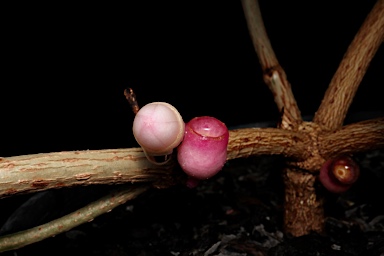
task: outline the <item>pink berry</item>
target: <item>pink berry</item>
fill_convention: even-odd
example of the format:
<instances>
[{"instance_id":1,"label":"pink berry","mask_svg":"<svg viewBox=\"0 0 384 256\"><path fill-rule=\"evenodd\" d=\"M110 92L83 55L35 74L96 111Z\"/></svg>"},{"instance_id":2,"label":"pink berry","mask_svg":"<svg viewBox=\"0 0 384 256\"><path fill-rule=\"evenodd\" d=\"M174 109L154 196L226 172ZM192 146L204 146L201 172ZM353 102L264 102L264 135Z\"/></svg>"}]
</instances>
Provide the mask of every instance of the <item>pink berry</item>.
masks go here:
<instances>
[{"instance_id":1,"label":"pink berry","mask_svg":"<svg viewBox=\"0 0 384 256\"><path fill-rule=\"evenodd\" d=\"M175 107L165 102L154 102L146 105L141 108L136 115L133 124L133 133L136 140L143 149L151 161L153 156L160 156L172 154L173 149L179 145L183 138L185 125L181 116Z\"/></svg>"},{"instance_id":2,"label":"pink berry","mask_svg":"<svg viewBox=\"0 0 384 256\"><path fill-rule=\"evenodd\" d=\"M196 179L206 179L212 177L220 171L226 162L227 154L227 148L229 137L229 132L225 124L216 118L207 116L200 117L196 117L189 121L185 126L185 133L183 141L178 148L178 161L181 167L187 175Z\"/></svg>"}]
</instances>

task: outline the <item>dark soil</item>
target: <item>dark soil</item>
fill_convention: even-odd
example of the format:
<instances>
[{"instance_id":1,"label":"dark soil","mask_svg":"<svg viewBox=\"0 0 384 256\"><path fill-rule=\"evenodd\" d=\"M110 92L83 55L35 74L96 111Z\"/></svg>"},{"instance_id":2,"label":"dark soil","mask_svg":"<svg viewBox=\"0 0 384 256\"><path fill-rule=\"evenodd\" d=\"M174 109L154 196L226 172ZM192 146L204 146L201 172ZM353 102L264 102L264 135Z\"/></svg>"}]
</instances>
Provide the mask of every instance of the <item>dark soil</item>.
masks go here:
<instances>
[{"instance_id":1,"label":"dark soil","mask_svg":"<svg viewBox=\"0 0 384 256\"><path fill-rule=\"evenodd\" d=\"M354 156L361 167L361 177L351 190L341 195L328 194L326 200L326 209L327 217L325 234L311 234L296 238L284 235L282 227L283 201L283 189L281 177L282 159L268 156L234 160L227 163L221 173L209 180L202 182L197 188L189 189L181 185L165 189L153 189L101 216L92 221L59 235L14 251L4 253L4 255L130 255L146 256L157 255L183 256L192 255L234 255L266 255L270 256L281 255L314 255L373 256L384 255L384 206L382 196L384 192L384 151L380 150ZM105 193L110 187L91 187L56 190L42 193L39 200L33 203L26 216L22 217L23 221L14 222L13 227L8 227L11 231L38 224L43 221L63 214ZM3 207L17 203L21 203L32 196L1 200L3 222L7 212L15 211L12 207ZM39 219L33 214L42 208L45 216Z\"/></svg>"}]
</instances>

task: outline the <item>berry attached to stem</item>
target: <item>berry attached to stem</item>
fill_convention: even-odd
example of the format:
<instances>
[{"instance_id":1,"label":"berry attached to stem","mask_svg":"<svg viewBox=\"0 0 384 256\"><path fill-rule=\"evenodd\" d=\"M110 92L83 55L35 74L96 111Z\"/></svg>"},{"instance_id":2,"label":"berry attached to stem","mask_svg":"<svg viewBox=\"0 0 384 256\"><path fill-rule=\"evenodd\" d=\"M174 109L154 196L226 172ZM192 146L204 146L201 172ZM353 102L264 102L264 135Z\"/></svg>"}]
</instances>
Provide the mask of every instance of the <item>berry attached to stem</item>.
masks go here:
<instances>
[{"instance_id":1,"label":"berry attached to stem","mask_svg":"<svg viewBox=\"0 0 384 256\"><path fill-rule=\"evenodd\" d=\"M360 173L360 169L356 162L352 158L348 156L340 156L335 158L327 160L322 167L320 171L319 180L327 190L333 193L342 193L346 191L356 182L359 177Z\"/></svg>"}]
</instances>

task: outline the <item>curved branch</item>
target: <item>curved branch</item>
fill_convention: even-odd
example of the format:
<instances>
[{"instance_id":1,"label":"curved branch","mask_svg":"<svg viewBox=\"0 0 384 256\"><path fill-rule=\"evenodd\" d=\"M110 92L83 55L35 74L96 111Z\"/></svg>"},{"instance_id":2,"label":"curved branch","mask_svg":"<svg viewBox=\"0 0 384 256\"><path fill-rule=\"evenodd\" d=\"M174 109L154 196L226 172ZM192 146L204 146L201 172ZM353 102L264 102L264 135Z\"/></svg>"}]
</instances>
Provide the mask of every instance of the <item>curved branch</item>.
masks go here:
<instances>
[{"instance_id":1,"label":"curved branch","mask_svg":"<svg viewBox=\"0 0 384 256\"><path fill-rule=\"evenodd\" d=\"M0 237L0 252L2 252L20 248L27 245L37 242L69 230L84 223L91 221L98 216L107 212L124 203L129 200L131 200L147 190L150 186L135 187L137 186L115 190L109 194L90 204L69 214L42 225L12 234Z\"/></svg>"},{"instance_id":2,"label":"curved branch","mask_svg":"<svg viewBox=\"0 0 384 256\"><path fill-rule=\"evenodd\" d=\"M259 59L259 61L262 67L264 81L268 86L272 93L276 104L280 112L284 111L283 115L286 114L291 118L285 120L289 122L285 127L289 127L294 126L302 120L300 112L291 89L291 86L287 79L286 74L282 67L280 65L276 57L266 32L262 18L258 2L257 0L242 0L242 4L249 31L254 47Z\"/></svg>"},{"instance_id":3,"label":"curved branch","mask_svg":"<svg viewBox=\"0 0 384 256\"><path fill-rule=\"evenodd\" d=\"M369 14L348 48L346 53L331 81L320 106L314 117L314 122L330 130L334 130L342 126L349 107L372 59L376 53L384 38L384 0L378 0Z\"/></svg>"},{"instance_id":4,"label":"curved branch","mask_svg":"<svg viewBox=\"0 0 384 256\"><path fill-rule=\"evenodd\" d=\"M384 118L378 118L374 119L360 122L344 126L339 130L332 132L325 133L319 136L319 142L320 154L326 159L332 156L343 154L350 154L372 150L380 148L384 148Z\"/></svg>"}]
</instances>

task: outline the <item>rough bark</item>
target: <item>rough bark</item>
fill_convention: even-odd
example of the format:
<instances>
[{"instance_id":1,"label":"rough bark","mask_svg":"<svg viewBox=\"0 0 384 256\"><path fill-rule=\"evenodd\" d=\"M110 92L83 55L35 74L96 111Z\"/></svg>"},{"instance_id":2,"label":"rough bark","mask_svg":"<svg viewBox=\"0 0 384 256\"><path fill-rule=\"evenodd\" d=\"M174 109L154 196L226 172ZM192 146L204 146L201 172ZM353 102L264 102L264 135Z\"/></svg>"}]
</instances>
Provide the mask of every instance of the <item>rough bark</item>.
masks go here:
<instances>
[{"instance_id":1,"label":"rough bark","mask_svg":"<svg viewBox=\"0 0 384 256\"><path fill-rule=\"evenodd\" d=\"M156 187L168 187L183 180L184 176L182 172L176 168L176 161L171 161L165 165L154 165L147 160L141 148L131 148L127 149L113 149L44 153L4 158L0 158L0 198L23 193L30 193L49 189L94 184L113 184L150 182ZM250 128L231 130L229 143L227 149L227 160L264 155L283 155L292 161L288 163L296 168L314 172L318 171L325 158L338 153L348 153L359 152L384 147L384 118L379 118L372 120L364 121L346 126L336 131L321 131L316 124L309 122L303 122L296 132L275 128Z\"/></svg>"},{"instance_id":2,"label":"rough bark","mask_svg":"<svg viewBox=\"0 0 384 256\"><path fill-rule=\"evenodd\" d=\"M325 132L319 135L319 146L320 154L325 158L342 154L352 154L358 152L362 152L376 149L380 148L384 148L384 118L379 118L352 124L345 126L338 130L331 132Z\"/></svg>"},{"instance_id":3,"label":"rough bark","mask_svg":"<svg viewBox=\"0 0 384 256\"><path fill-rule=\"evenodd\" d=\"M151 182L156 186L164 186L168 187L176 182L172 175L174 163L159 166L151 164L147 159L141 148L131 148L128 149L88 150L82 151L77 151L34 154L4 158L0 158L0 198L7 197L17 194L35 192L55 188L97 184L114 184Z\"/></svg>"},{"instance_id":4,"label":"rough bark","mask_svg":"<svg viewBox=\"0 0 384 256\"><path fill-rule=\"evenodd\" d=\"M315 188L316 176L310 173L303 173L299 171L290 169L286 169L284 173L285 190L284 219L284 228L286 233L297 237L303 235L308 234L313 231L321 233L323 230L324 218L323 199L317 195Z\"/></svg>"},{"instance_id":5,"label":"rough bark","mask_svg":"<svg viewBox=\"0 0 384 256\"><path fill-rule=\"evenodd\" d=\"M357 33L347 50L338 68L331 81L319 108L314 117L314 121L324 127L324 129L333 130L341 127L358 88L366 72L371 61L384 39L384 0L378 0Z\"/></svg>"},{"instance_id":6,"label":"rough bark","mask_svg":"<svg viewBox=\"0 0 384 256\"><path fill-rule=\"evenodd\" d=\"M230 140L227 148L228 154L228 160L236 158L243 158L255 155L282 155L288 158L300 159L304 159L308 157L307 145L309 142L309 138L306 134L274 128L250 128L244 129L230 131Z\"/></svg>"},{"instance_id":7,"label":"rough bark","mask_svg":"<svg viewBox=\"0 0 384 256\"><path fill-rule=\"evenodd\" d=\"M311 231L322 231L323 227L324 215L322 208L322 200L318 198L313 187L315 175L327 157L345 152L354 153L359 151L382 146L382 138L379 143L372 138L378 139L382 134L381 126L377 124L367 124L367 132L374 130L370 134L364 137L362 132L364 128L360 129L356 126L346 128L333 134L329 134L323 131L337 131L342 125L349 107L354 97L358 87L373 57L384 38L384 0L379 0L366 19L349 47L341 63L332 80L321 104L314 118L314 122L302 122L298 108L285 73L279 64L271 46L264 26L257 0L243 0L242 3L250 35L264 73L264 80L274 96L275 102L282 113L282 120L279 128L286 130L297 130L301 133L308 135L305 159L297 159L288 164L292 166L285 172L285 231L295 236L305 235ZM355 138L348 137L347 133Z\"/></svg>"}]
</instances>

